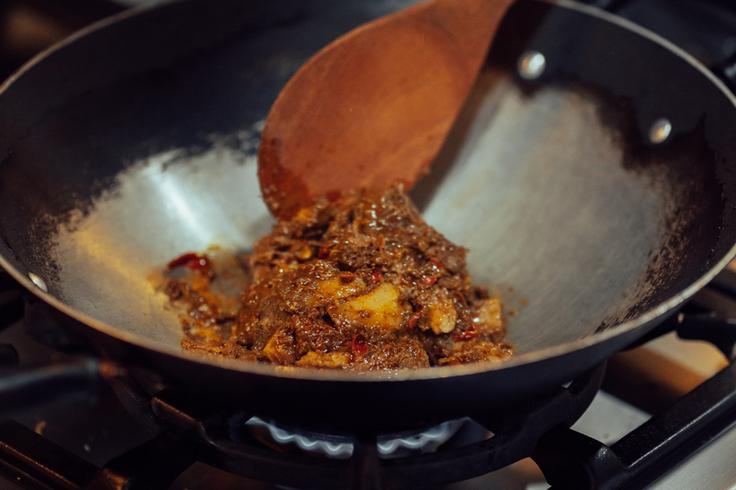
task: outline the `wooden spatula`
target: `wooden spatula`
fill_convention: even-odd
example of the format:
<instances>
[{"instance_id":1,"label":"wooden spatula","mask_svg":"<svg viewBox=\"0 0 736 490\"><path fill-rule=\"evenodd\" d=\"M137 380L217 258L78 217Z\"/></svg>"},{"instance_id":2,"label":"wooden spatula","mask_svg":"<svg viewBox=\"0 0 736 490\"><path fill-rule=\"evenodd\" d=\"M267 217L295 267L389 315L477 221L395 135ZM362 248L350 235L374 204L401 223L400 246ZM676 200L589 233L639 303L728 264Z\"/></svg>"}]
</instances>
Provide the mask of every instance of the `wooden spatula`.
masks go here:
<instances>
[{"instance_id":1,"label":"wooden spatula","mask_svg":"<svg viewBox=\"0 0 736 490\"><path fill-rule=\"evenodd\" d=\"M275 217L286 218L319 196L332 197L352 188L380 189L398 182L411 186L426 169L439 150L478 74L500 21L513 0L431 0L366 24L333 41L307 62L286 85L273 105L262 134L258 171L263 197Z\"/></svg>"}]
</instances>

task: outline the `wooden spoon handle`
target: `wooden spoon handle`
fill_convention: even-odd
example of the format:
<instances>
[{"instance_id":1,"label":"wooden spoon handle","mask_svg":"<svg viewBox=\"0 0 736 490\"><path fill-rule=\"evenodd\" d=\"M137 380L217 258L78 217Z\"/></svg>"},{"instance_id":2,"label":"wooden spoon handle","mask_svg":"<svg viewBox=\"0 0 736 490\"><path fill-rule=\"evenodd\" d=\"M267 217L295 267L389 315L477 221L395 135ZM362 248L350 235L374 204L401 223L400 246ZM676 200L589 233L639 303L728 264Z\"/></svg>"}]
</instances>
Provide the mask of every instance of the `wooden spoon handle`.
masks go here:
<instances>
[{"instance_id":1,"label":"wooden spoon handle","mask_svg":"<svg viewBox=\"0 0 736 490\"><path fill-rule=\"evenodd\" d=\"M377 20L353 30L324 48L299 70L287 84L273 105L262 134L258 172L264 199L276 217L286 218L318 197L336 195L345 190L359 188L380 189L399 182L412 185L435 157L465 100L484 61L491 41L506 10L514 0L433 0Z\"/></svg>"}]
</instances>

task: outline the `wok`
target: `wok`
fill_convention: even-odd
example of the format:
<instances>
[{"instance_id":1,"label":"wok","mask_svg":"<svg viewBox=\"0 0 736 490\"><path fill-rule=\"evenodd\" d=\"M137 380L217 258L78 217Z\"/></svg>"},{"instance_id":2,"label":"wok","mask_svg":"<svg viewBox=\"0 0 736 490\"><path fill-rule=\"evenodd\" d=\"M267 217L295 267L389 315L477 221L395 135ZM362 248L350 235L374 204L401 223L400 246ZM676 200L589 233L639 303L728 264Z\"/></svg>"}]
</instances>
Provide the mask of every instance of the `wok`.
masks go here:
<instances>
[{"instance_id":1,"label":"wok","mask_svg":"<svg viewBox=\"0 0 736 490\"><path fill-rule=\"evenodd\" d=\"M4 84L0 93L0 261L9 274L92 338L104 363L48 368L36 376L6 374L2 386L7 396L52 382L72 390L73 381L110 371L109 360L134 372L149 372L212 403L240 403L259 414L314 423L378 428L427 422L492 410L550 391L642 337L708 281L733 258L736 239L736 99L713 73L667 41L612 14L568 1L520 1L506 17L482 75L432 173L414 188L414 196L429 223L470 250L468 267L476 283L492 285L518 313L510 319L508 336L517 353L509 362L365 374L298 369L204 357L180 349L180 324L148 281L151 272L180 253L214 245L244 249L268 231L273 222L259 196L255 156L261 122L283 84L308 57L342 32L411 2L320 1L202 2L194 0L120 14L95 25L37 57ZM517 63L528 52L542 52L546 61L544 72L518 76Z\"/></svg>"}]
</instances>

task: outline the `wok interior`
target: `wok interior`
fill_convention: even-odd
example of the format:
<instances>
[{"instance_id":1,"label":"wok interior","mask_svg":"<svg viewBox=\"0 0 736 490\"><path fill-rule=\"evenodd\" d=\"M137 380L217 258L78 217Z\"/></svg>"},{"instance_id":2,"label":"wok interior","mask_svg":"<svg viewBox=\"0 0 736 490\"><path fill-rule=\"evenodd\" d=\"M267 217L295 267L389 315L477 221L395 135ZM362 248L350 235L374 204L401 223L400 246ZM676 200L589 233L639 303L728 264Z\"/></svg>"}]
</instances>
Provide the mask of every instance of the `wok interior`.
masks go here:
<instances>
[{"instance_id":1,"label":"wok interior","mask_svg":"<svg viewBox=\"0 0 736 490\"><path fill-rule=\"evenodd\" d=\"M33 272L44 278L53 294L71 306L109 325L168 345L179 346L180 323L148 280L152 272L176 255L212 245L241 250L269 231L272 221L259 196L255 155L260 125L279 87L313 50L338 33L324 29L345 29L381 12L354 3L351 18L335 23L342 4L333 4L332 18L323 16L231 39L206 54L164 69L151 70L70 98L57 110L46 113L27 135L14 143L14 153L2 164L2 203L16 202L17 216L3 218L4 254L22 272ZM517 313L509 320L509 338L520 354L577 339L632 316L666 298L704 273L732 241L732 231L699 219L724 207L715 166L705 164L697 143L684 145L673 151L633 152L622 140L631 136L606 118L605 100L572 85L544 85L531 93L519 84L510 70L493 62L479 83L456 136L430 175L414 192L429 223L469 250L469 268L475 282L495 289Z\"/></svg>"},{"instance_id":2,"label":"wok interior","mask_svg":"<svg viewBox=\"0 0 736 490\"><path fill-rule=\"evenodd\" d=\"M655 189L647 175L636 175L622 167L623 149L600 122L594 102L572 92L545 89L528 99L508 77L487 75L495 81L488 87L462 146L423 213L431 224L470 250L469 267L475 282L493 287L517 313L509 322L509 337L520 353L592 334L601 323L622 313L639 301L652 250L661 248L668 195ZM89 215L72 219L70 227L59 227L50 253L60 268L54 286L64 300L104 322L178 346L181 327L174 313L164 307L163 295L154 293L149 279L151 272L179 254L216 244L235 250L246 248L269 230L273 222L259 196L255 156L243 157L239 150L218 143L194 156L172 150L138 161L119 176L114 190L99 197Z\"/></svg>"}]
</instances>

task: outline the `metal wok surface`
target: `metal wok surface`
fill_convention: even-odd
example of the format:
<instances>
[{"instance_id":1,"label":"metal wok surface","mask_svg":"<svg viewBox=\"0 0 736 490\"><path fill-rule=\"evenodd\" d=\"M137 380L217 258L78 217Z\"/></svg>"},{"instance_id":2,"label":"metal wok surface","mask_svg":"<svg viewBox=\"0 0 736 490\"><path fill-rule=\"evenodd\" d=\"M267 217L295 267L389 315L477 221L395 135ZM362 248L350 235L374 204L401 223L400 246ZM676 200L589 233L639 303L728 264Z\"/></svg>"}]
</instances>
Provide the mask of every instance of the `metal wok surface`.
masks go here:
<instances>
[{"instance_id":1,"label":"metal wok surface","mask_svg":"<svg viewBox=\"0 0 736 490\"><path fill-rule=\"evenodd\" d=\"M229 372L228 380L246 373L284 379L354 381L447 379L466 374L502 395L568 379L637 337L706 282L733 256L734 229L735 100L712 75L670 45L609 15L567 2L524 1L512 10L456 134L430 176L414 192L430 224L470 250L469 267L476 283L494 285L511 306L527 303L509 323L509 337L518 354L508 363L365 375L283 368L200 357L180 350L180 324L148 281L151 272L181 252L202 249L211 244L241 249L268 231L272 221L261 201L255 173L255 154L260 125L281 86L306 58L343 31L411 2L276 2L244 8L241 2L222 1L216 9L202 9L202 2L190 1L117 17L41 56L4 86L0 95L0 136L4 158L0 166L0 250L3 266L25 285L58 309L108 336L165 356L168 361ZM514 62L529 47L546 53L550 72L539 83L525 84L515 77ZM675 128L668 144L654 147L645 140L650 123L667 116ZM28 272L43 278L49 293L40 290L28 280ZM521 375L537 379L508 386Z\"/></svg>"}]
</instances>

